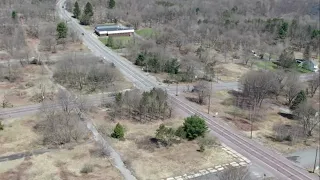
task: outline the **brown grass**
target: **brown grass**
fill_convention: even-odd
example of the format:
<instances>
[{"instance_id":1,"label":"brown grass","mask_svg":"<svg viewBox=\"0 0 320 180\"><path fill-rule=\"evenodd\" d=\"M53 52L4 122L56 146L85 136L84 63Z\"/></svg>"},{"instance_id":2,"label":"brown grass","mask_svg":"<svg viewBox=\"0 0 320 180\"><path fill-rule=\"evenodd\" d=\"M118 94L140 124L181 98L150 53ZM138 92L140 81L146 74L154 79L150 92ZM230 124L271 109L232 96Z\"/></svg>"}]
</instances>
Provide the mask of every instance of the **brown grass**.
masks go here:
<instances>
[{"instance_id":1,"label":"brown grass","mask_svg":"<svg viewBox=\"0 0 320 180\"><path fill-rule=\"evenodd\" d=\"M138 179L160 179L176 175L180 175L205 168L208 168L217 165L230 162L233 160L227 153L219 148L208 149L203 153L198 152L199 147L195 141L184 141L167 148L165 147L159 147L151 140L155 135L156 130L162 122L166 125L177 128L179 126L183 124L183 117L177 117L169 120L143 124L133 122L126 120L122 120L118 121L126 128L125 141L120 141L108 138L116 149L121 155L126 164L133 170ZM107 135L110 135L116 123L106 119L106 112L98 111L92 115L96 126L99 126Z\"/></svg>"},{"instance_id":2,"label":"brown grass","mask_svg":"<svg viewBox=\"0 0 320 180\"><path fill-rule=\"evenodd\" d=\"M0 174L0 180L2 176L3 178L10 177L11 180L20 176L21 179L43 180L46 179L62 179L73 180L100 179L121 180L122 178L120 174L115 167L112 166L108 158L97 157L90 154L90 149L95 148L95 144L91 143L86 143L84 144L75 146L74 149L70 150L62 149L64 150L55 151L32 157L29 159L25 159L20 165L16 165L9 170ZM89 163L93 165L93 172L85 175L80 173L80 171L84 164ZM6 166L6 163L0 163L0 167ZM24 166L24 164L28 164L28 166Z\"/></svg>"},{"instance_id":3,"label":"brown grass","mask_svg":"<svg viewBox=\"0 0 320 180\"><path fill-rule=\"evenodd\" d=\"M1 146L0 151L1 156L7 155L24 151L26 151L34 149L39 148L40 144L37 144L38 138L37 134L32 130L33 126L36 123L37 119L35 116L30 116L30 117L10 119L8 119L4 122L5 128L4 126L4 130L0 131L0 142Z\"/></svg>"},{"instance_id":4,"label":"brown grass","mask_svg":"<svg viewBox=\"0 0 320 180\"><path fill-rule=\"evenodd\" d=\"M50 81L49 76L46 70L42 66L33 65L29 65L20 68L21 75L19 79L14 83L6 82L0 82L0 94L4 94L9 102L13 107L17 106L21 106L36 103L32 101L32 97L37 94L41 93L41 87L45 87L45 92L49 94L52 93L54 94L57 90L56 86ZM0 103L3 100L4 96L0 96Z\"/></svg>"}]
</instances>

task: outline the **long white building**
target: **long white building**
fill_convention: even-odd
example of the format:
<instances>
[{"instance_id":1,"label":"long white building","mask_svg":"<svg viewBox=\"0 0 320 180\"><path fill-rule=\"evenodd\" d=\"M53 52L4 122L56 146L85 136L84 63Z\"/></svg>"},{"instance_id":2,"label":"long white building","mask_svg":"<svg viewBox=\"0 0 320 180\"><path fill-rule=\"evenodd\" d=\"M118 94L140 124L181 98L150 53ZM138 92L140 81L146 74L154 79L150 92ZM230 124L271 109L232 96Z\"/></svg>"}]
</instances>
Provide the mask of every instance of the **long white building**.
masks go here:
<instances>
[{"instance_id":1,"label":"long white building","mask_svg":"<svg viewBox=\"0 0 320 180\"><path fill-rule=\"evenodd\" d=\"M107 26L109 25L99 25L95 27L95 33L100 36L130 36L133 32L134 34L134 30L133 28L125 27L117 25Z\"/></svg>"}]
</instances>

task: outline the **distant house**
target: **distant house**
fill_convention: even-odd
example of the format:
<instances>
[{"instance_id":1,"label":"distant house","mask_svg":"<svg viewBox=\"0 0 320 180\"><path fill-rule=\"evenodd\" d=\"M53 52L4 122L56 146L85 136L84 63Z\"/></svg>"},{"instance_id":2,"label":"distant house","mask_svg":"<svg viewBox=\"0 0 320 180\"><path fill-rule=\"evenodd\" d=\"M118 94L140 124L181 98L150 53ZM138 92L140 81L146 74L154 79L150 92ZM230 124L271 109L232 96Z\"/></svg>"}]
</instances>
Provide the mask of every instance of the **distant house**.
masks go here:
<instances>
[{"instance_id":1,"label":"distant house","mask_svg":"<svg viewBox=\"0 0 320 180\"><path fill-rule=\"evenodd\" d=\"M97 25L94 30L97 35L100 36L130 36L134 33L134 29L132 28L122 26L118 25Z\"/></svg>"},{"instance_id":2,"label":"distant house","mask_svg":"<svg viewBox=\"0 0 320 180\"><path fill-rule=\"evenodd\" d=\"M314 72L318 72L319 70L319 63L318 63L314 60L308 60L300 59L296 59L296 62L299 64L297 65L306 69Z\"/></svg>"}]
</instances>

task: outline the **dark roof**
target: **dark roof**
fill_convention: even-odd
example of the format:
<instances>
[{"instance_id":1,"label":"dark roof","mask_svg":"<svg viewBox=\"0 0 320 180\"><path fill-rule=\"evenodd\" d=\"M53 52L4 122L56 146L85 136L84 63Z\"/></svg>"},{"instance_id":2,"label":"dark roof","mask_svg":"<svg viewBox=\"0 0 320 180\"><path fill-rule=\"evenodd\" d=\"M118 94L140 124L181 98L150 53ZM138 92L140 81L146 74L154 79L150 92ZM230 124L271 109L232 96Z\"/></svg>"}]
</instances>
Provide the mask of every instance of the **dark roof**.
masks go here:
<instances>
[{"instance_id":1,"label":"dark roof","mask_svg":"<svg viewBox=\"0 0 320 180\"><path fill-rule=\"evenodd\" d=\"M95 30L100 31L112 31L125 30L129 30L134 28L125 27L117 25L107 26L109 25L100 25L102 26L97 26L96 25Z\"/></svg>"}]
</instances>

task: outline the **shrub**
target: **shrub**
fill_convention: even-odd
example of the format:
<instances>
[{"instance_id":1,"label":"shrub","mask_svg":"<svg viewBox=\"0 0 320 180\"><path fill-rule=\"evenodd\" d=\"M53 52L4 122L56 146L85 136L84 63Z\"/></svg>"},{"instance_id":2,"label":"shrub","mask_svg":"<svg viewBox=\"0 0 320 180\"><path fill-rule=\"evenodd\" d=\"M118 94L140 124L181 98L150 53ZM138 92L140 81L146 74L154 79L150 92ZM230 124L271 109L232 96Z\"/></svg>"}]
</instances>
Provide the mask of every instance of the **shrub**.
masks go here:
<instances>
[{"instance_id":1,"label":"shrub","mask_svg":"<svg viewBox=\"0 0 320 180\"><path fill-rule=\"evenodd\" d=\"M93 166L90 164L84 164L84 165L81 170L80 172L83 173L87 174L91 172L93 172Z\"/></svg>"},{"instance_id":2,"label":"shrub","mask_svg":"<svg viewBox=\"0 0 320 180\"><path fill-rule=\"evenodd\" d=\"M200 152L204 152L205 150L205 146L204 145L200 145L199 153Z\"/></svg>"},{"instance_id":3,"label":"shrub","mask_svg":"<svg viewBox=\"0 0 320 180\"><path fill-rule=\"evenodd\" d=\"M140 53L136 59L135 64L136 65L140 66L144 66L145 64L145 62L146 58L144 54Z\"/></svg>"},{"instance_id":4,"label":"shrub","mask_svg":"<svg viewBox=\"0 0 320 180\"><path fill-rule=\"evenodd\" d=\"M4 130L4 126L0 120L0 131L3 130Z\"/></svg>"},{"instance_id":5,"label":"shrub","mask_svg":"<svg viewBox=\"0 0 320 180\"><path fill-rule=\"evenodd\" d=\"M307 98L305 91L304 92L303 90L299 92L293 101L291 106L290 108L291 110L295 110L298 106L300 104L303 102L305 102Z\"/></svg>"},{"instance_id":6,"label":"shrub","mask_svg":"<svg viewBox=\"0 0 320 180\"><path fill-rule=\"evenodd\" d=\"M156 139L165 146L169 146L173 144L172 143L175 138L175 132L173 128L168 128L164 126L166 125L161 124L157 130L156 131Z\"/></svg>"},{"instance_id":7,"label":"shrub","mask_svg":"<svg viewBox=\"0 0 320 180\"><path fill-rule=\"evenodd\" d=\"M198 144L200 148L200 150L198 151L203 152L207 146L208 149L209 148L216 146L220 144L216 137L209 136L207 137L200 137L196 140L198 140Z\"/></svg>"},{"instance_id":8,"label":"shrub","mask_svg":"<svg viewBox=\"0 0 320 180\"><path fill-rule=\"evenodd\" d=\"M175 134L176 136L181 138L184 139L186 138L186 133L183 126L181 126L176 130Z\"/></svg>"},{"instance_id":9,"label":"shrub","mask_svg":"<svg viewBox=\"0 0 320 180\"><path fill-rule=\"evenodd\" d=\"M186 138L190 140L192 140L200 136L204 136L208 129L207 125L206 124L205 120L195 115L191 116L186 118L183 126L186 133Z\"/></svg>"},{"instance_id":10,"label":"shrub","mask_svg":"<svg viewBox=\"0 0 320 180\"><path fill-rule=\"evenodd\" d=\"M115 126L114 131L111 135L111 137L118 139L123 139L124 137L124 127L119 123L117 123L116 128Z\"/></svg>"}]
</instances>

